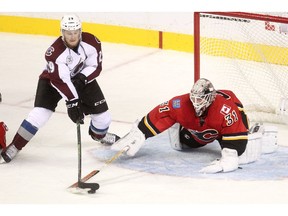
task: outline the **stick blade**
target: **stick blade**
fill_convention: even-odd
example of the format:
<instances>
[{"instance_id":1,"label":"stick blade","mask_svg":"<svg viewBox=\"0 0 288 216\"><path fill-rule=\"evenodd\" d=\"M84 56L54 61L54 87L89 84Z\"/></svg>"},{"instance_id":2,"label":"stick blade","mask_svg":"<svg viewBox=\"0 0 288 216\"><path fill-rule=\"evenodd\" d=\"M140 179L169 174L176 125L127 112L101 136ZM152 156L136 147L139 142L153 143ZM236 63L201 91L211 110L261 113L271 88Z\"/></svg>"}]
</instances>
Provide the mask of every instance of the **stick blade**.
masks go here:
<instances>
[{"instance_id":1,"label":"stick blade","mask_svg":"<svg viewBox=\"0 0 288 216\"><path fill-rule=\"evenodd\" d=\"M75 187L68 187L67 190L72 193L77 194L95 194L96 192L100 187L101 186L97 183L92 183L78 182L78 185Z\"/></svg>"},{"instance_id":2,"label":"stick blade","mask_svg":"<svg viewBox=\"0 0 288 216\"><path fill-rule=\"evenodd\" d=\"M81 179L80 183L81 182L86 182L87 181L95 175L101 171L98 170L94 170L92 171L88 174L82 178ZM69 188L73 188L78 187L78 181L68 187Z\"/></svg>"},{"instance_id":3,"label":"stick blade","mask_svg":"<svg viewBox=\"0 0 288 216\"><path fill-rule=\"evenodd\" d=\"M87 189L87 188L91 190L87 190L89 191L87 192L92 194L96 192L96 189L97 191L100 187L101 186L97 183L90 183L82 182L78 182L78 187L83 189Z\"/></svg>"}]
</instances>

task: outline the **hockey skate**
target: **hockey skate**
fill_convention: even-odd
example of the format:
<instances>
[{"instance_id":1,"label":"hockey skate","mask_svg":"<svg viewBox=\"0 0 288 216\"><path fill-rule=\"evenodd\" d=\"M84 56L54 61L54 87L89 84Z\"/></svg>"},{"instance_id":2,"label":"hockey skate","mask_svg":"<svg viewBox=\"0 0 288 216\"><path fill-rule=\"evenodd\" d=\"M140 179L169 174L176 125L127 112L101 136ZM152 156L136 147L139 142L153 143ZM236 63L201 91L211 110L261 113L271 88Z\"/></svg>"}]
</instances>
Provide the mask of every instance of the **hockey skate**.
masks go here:
<instances>
[{"instance_id":1,"label":"hockey skate","mask_svg":"<svg viewBox=\"0 0 288 216\"><path fill-rule=\"evenodd\" d=\"M121 138L117 135L112 133L110 133L108 132L104 138L100 140L100 143L107 145L111 145L113 144Z\"/></svg>"},{"instance_id":2,"label":"hockey skate","mask_svg":"<svg viewBox=\"0 0 288 216\"><path fill-rule=\"evenodd\" d=\"M1 152L1 156L0 163L6 163L4 162L8 163L16 156L19 151L15 146L14 144L10 144L5 150Z\"/></svg>"},{"instance_id":3,"label":"hockey skate","mask_svg":"<svg viewBox=\"0 0 288 216\"><path fill-rule=\"evenodd\" d=\"M101 143L101 144L110 145L114 144L116 141L120 139L121 138L117 135L112 133L107 132L105 136L106 137L100 138L99 138L94 134L90 128L89 129L89 134L92 138L92 139L97 141Z\"/></svg>"}]
</instances>

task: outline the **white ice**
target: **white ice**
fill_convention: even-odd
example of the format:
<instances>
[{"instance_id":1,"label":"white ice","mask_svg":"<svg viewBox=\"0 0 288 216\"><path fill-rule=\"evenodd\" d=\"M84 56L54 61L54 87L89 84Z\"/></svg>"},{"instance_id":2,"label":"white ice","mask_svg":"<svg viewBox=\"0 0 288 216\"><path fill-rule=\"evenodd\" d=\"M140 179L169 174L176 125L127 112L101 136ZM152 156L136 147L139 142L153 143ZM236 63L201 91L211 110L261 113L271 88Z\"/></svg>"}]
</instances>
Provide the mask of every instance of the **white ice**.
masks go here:
<instances>
[{"instance_id":1,"label":"white ice","mask_svg":"<svg viewBox=\"0 0 288 216\"><path fill-rule=\"evenodd\" d=\"M111 212L135 215L145 213L150 214L148 206L164 211L170 208L170 212L177 214L185 209L186 214L195 214L195 208L205 214L208 210L213 214L224 213L227 208L232 216L241 212L241 205L257 205L257 211L271 207L275 212L281 207L287 207L288 199L288 179L277 181L241 181L208 179L197 179L153 174L125 169L111 164L103 169L90 181L100 183L100 189L93 195L77 195L69 192L65 189L77 180L77 144L76 127L67 116L65 104L62 100L49 122L45 125L11 163L0 165L0 204L27 204L21 207L25 210L38 209L53 213L59 210L69 211L73 208L73 213L87 213L99 216L98 208L104 211L103 216ZM193 55L188 53L108 43L103 42L102 47L104 55L104 62L103 71L98 79L109 105L113 120L110 130L122 136L129 131L132 124L136 119L140 118L156 105L176 95L188 92L193 84ZM45 65L44 56L45 51L53 41L53 37L1 33L0 54L0 91L2 95L2 102L0 106L0 121L4 121L8 126L7 140L9 144L22 121L33 107L34 98L38 77ZM101 147L88 136L89 117L81 128L82 134L82 157L83 175L94 169L101 169L103 162L99 167L99 162L89 154L89 150ZM287 126L279 126L279 143L286 145ZM10 205L5 205L5 210L14 212ZM137 204L137 210L129 209L132 204ZM212 204L212 208L207 208L205 204ZM46 204L52 205L53 209L47 208Z\"/></svg>"}]
</instances>

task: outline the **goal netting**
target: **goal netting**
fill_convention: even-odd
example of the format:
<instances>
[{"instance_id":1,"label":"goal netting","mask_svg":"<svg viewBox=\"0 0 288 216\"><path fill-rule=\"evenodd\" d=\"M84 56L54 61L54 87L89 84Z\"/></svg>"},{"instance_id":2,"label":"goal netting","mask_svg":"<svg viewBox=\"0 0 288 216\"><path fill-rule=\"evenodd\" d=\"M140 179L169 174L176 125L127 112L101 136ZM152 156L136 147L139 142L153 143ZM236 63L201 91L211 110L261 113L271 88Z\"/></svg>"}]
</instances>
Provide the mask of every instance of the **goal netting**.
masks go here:
<instances>
[{"instance_id":1,"label":"goal netting","mask_svg":"<svg viewBox=\"0 0 288 216\"><path fill-rule=\"evenodd\" d=\"M194 16L195 79L202 77L210 79L216 89L229 89L235 92L244 105L250 121L257 121L283 123L288 123L288 101L287 103L288 92L288 18L263 14L242 13L238 12L204 13L196 12Z\"/></svg>"}]
</instances>

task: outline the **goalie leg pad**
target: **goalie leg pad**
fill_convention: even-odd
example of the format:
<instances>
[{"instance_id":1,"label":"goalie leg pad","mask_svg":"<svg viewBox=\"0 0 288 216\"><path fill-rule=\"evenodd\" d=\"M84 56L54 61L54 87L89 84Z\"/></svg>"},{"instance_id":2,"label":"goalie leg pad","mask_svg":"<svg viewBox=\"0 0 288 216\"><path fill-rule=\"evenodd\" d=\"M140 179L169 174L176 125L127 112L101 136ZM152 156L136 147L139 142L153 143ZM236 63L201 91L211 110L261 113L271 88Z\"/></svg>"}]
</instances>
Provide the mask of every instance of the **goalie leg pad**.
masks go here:
<instances>
[{"instance_id":1,"label":"goalie leg pad","mask_svg":"<svg viewBox=\"0 0 288 216\"><path fill-rule=\"evenodd\" d=\"M129 133L124 136L124 137L120 139L111 146L112 151L113 150L120 151L126 147L127 145L128 147L128 149L126 153L129 156L134 156L144 144L145 140L145 136L142 132L138 127L139 122L138 120L133 124L132 128Z\"/></svg>"},{"instance_id":2,"label":"goalie leg pad","mask_svg":"<svg viewBox=\"0 0 288 216\"><path fill-rule=\"evenodd\" d=\"M265 126L264 131L264 133L261 141L262 143L262 154L266 154L275 152L277 150L278 146L277 140L278 138L278 128L275 126Z\"/></svg>"},{"instance_id":3,"label":"goalie leg pad","mask_svg":"<svg viewBox=\"0 0 288 216\"><path fill-rule=\"evenodd\" d=\"M253 133L248 135L248 141L244 153L239 156L239 164L246 164L254 162L260 158L262 146L262 133L258 132L257 133Z\"/></svg>"},{"instance_id":4,"label":"goalie leg pad","mask_svg":"<svg viewBox=\"0 0 288 216\"><path fill-rule=\"evenodd\" d=\"M175 123L173 126L168 129L168 133L170 145L172 148L172 149L180 151L183 150L183 146L180 142L179 133L180 128L180 124L179 123Z\"/></svg>"}]
</instances>

